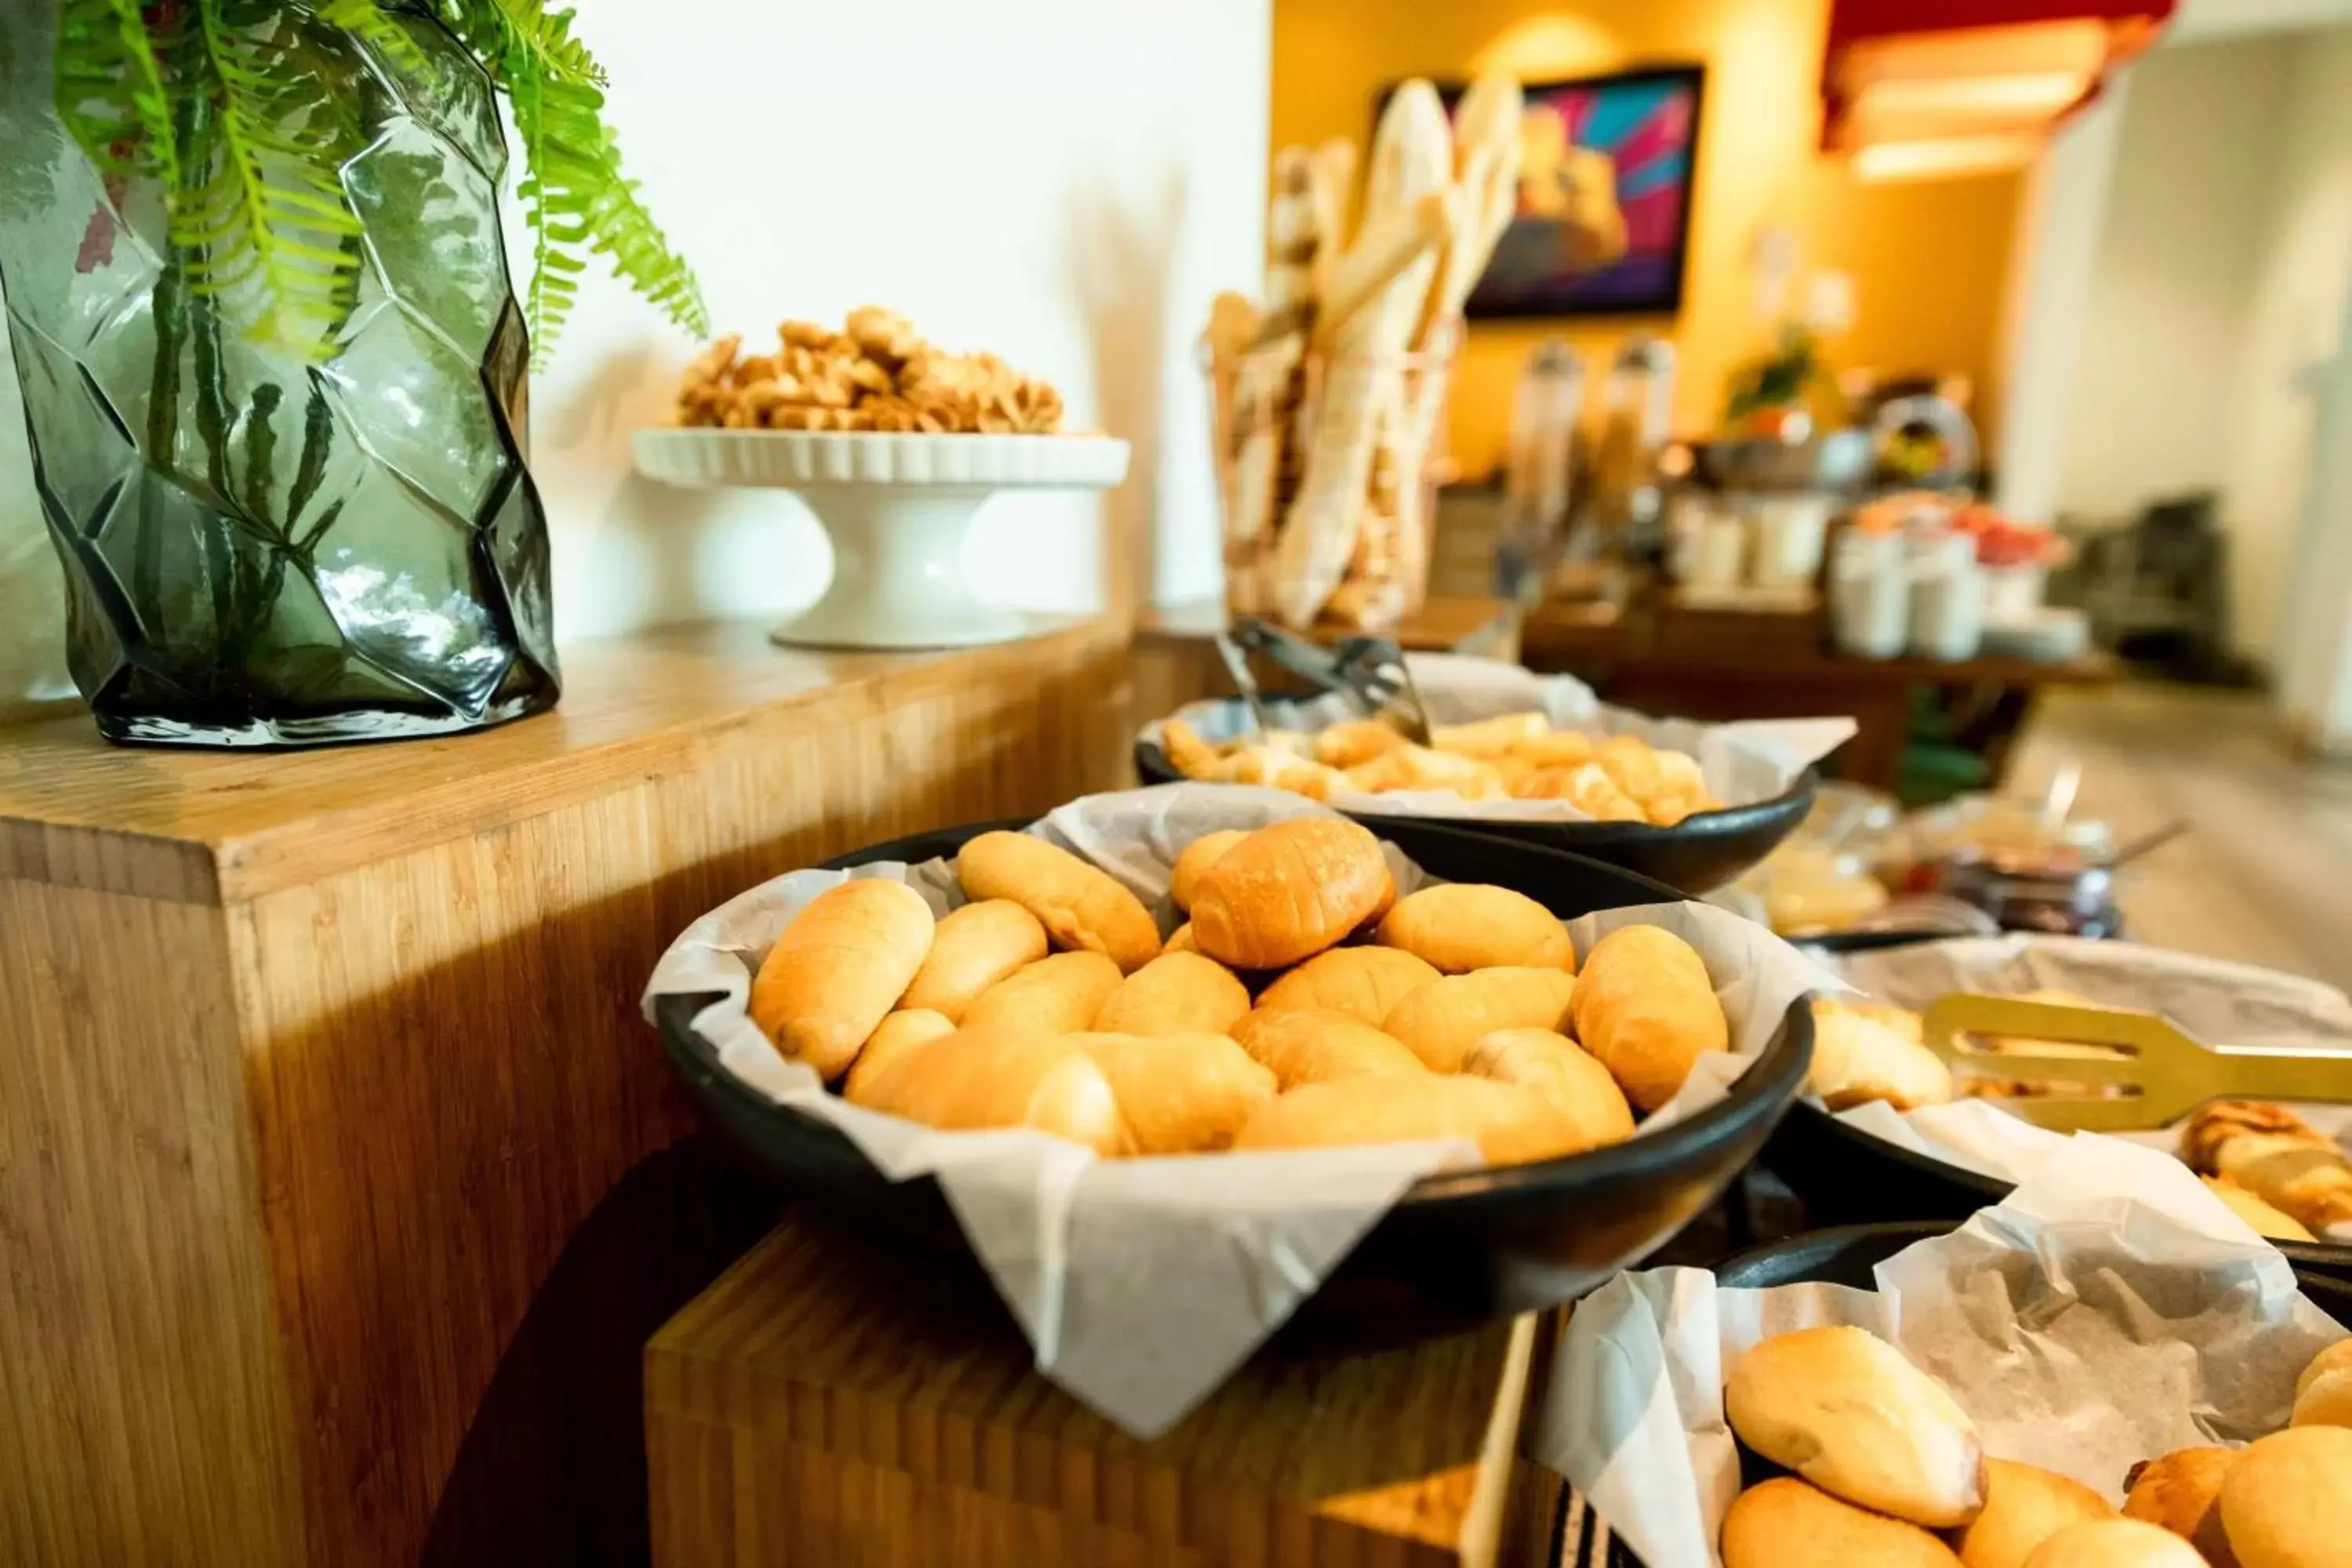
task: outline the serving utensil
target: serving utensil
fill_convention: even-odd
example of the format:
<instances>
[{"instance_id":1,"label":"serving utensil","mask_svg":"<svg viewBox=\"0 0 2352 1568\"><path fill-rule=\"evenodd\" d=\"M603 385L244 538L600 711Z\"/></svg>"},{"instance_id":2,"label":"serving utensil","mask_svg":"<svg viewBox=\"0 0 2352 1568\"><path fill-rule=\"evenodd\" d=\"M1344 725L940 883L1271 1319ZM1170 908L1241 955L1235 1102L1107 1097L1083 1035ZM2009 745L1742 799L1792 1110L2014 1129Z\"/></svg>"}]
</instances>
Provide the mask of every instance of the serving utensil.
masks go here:
<instances>
[{"instance_id":1,"label":"serving utensil","mask_svg":"<svg viewBox=\"0 0 2352 1568\"><path fill-rule=\"evenodd\" d=\"M1402 652L1393 640L1370 637L1349 637L1326 647L1296 636L1265 620L1249 618L1235 624L1231 638L1244 649L1259 653L1320 690L1346 694L1370 717L1391 712L1402 724L1407 739L1423 746L1432 743L1428 715Z\"/></svg>"},{"instance_id":2,"label":"serving utensil","mask_svg":"<svg viewBox=\"0 0 2352 1568\"><path fill-rule=\"evenodd\" d=\"M2153 1013L1957 993L1936 1000L1925 1016L1925 1040L1958 1076L2026 1086L2033 1091L2004 1099L2004 1108L2037 1125L2059 1131L2124 1131L2166 1127L2206 1102L2223 1098L2317 1102L2352 1102L2352 1052L2320 1048L2249 1048L2210 1045ZM2072 1054L2065 1047L2100 1047L2098 1054ZM2027 1042L2008 1048L1990 1043L2002 1040Z\"/></svg>"}]
</instances>

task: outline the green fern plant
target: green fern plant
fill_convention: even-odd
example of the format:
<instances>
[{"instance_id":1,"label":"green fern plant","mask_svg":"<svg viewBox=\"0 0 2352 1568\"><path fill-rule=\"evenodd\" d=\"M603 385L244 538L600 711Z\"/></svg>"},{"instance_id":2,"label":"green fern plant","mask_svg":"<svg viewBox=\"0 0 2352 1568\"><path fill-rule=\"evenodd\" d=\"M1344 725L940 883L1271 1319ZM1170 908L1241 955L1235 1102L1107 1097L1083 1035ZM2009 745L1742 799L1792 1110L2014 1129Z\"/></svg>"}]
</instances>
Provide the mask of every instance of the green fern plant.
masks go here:
<instances>
[{"instance_id":1,"label":"green fern plant","mask_svg":"<svg viewBox=\"0 0 2352 1568\"><path fill-rule=\"evenodd\" d=\"M592 253L689 332L708 336L708 319L693 272L665 238L623 167L616 140L604 118L605 74L572 31L572 13L532 0L58 0L55 92L58 115L82 150L111 178L151 178L162 194L180 288L249 334L314 362L357 302L363 228L338 176L343 163L362 150L363 132L347 102L325 86L311 39L318 25L344 31L394 71L429 68L415 28L444 27L470 52L511 109L525 170L519 184L535 261L525 310L537 364L546 362Z\"/></svg>"}]
</instances>

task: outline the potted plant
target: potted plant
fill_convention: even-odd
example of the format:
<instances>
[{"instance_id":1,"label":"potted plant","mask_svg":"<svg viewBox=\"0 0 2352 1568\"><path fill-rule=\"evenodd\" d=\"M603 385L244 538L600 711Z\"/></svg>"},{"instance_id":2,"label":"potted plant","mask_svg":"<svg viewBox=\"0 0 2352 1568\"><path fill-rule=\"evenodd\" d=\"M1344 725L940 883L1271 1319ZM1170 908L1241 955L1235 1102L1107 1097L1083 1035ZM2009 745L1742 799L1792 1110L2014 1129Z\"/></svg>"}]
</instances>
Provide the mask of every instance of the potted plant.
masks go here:
<instances>
[{"instance_id":1,"label":"potted plant","mask_svg":"<svg viewBox=\"0 0 2352 1568\"><path fill-rule=\"evenodd\" d=\"M551 343L591 251L687 329L707 331L698 286L625 178L603 113L604 76L572 33L571 13L520 0L22 0L0 12L0 273L43 510L67 580L69 665L105 735L121 741L284 745L468 730L548 708L557 697L544 510L525 465L527 369ZM508 165L500 102L519 139L533 277L520 301L509 276L497 199Z\"/></svg>"}]
</instances>

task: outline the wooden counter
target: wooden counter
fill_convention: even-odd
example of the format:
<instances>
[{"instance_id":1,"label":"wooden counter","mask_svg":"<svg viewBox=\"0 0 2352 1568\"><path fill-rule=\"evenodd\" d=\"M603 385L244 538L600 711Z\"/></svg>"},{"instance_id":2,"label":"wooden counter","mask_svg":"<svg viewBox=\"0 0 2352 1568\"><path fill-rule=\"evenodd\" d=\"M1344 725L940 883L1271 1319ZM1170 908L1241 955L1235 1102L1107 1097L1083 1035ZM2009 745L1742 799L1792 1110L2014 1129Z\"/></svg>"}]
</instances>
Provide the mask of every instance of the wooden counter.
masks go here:
<instances>
[{"instance_id":1,"label":"wooden counter","mask_svg":"<svg viewBox=\"0 0 2352 1568\"><path fill-rule=\"evenodd\" d=\"M636 1000L656 954L689 919L762 878L882 837L1038 809L1119 778L1127 742L1125 641L1111 623L1059 624L1018 645L936 656L824 656L777 651L752 627L668 633L571 649L558 711L477 736L281 755L115 749L79 716L0 732L0 1563L245 1568L642 1561L646 1523L635 1366L644 1338L772 1223L772 1215L694 1146L661 1155L691 1124Z\"/></svg>"}]
</instances>

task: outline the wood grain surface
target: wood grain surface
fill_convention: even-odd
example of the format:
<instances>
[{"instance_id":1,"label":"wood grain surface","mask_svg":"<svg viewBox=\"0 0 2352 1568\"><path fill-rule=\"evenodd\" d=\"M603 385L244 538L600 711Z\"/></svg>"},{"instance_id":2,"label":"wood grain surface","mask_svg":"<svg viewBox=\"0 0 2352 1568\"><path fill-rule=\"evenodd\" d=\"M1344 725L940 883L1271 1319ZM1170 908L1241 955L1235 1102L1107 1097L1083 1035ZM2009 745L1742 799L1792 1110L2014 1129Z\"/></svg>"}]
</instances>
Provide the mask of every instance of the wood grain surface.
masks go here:
<instances>
[{"instance_id":1,"label":"wood grain surface","mask_svg":"<svg viewBox=\"0 0 2352 1568\"><path fill-rule=\"evenodd\" d=\"M646 1413L656 1568L772 1568L817 1563L846 1568L1054 1568L1099 1564L1490 1564L1536 1562L1557 1493L1517 1454L1538 1323L1532 1317L1454 1340L1352 1358L1264 1357L1245 1367L1168 1434L1146 1443L1126 1436L1032 1371L1028 1349L986 1284L792 1218L657 1334L646 1350Z\"/></svg>"},{"instance_id":2,"label":"wood grain surface","mask_svg":"<svg viewBox=\"0 0 2352 1568\"><path fill-rule=\"evenodd\" d=\"M1124 643L1092 624L970 654L824 658L772 650L754 629L666 634L571 654L559 712L474 737L282 756L120 751L55 722L0 738L0 998L10 1033L0 1066L0 1563L247 1567L633 1563L646 1552L637 1358L645 1338L766 1228L772 1214L741 1178L680 1138L692 1123L636 1001L657 954L691 919L763 879L886 837L1045 807L1117 781L1125 749Z\"/></svg>"}]
</instances>

